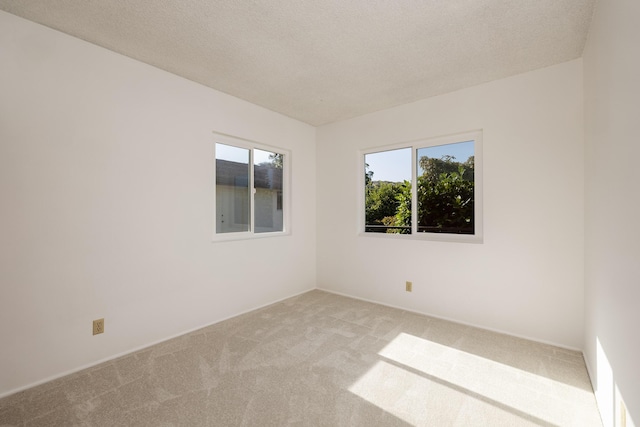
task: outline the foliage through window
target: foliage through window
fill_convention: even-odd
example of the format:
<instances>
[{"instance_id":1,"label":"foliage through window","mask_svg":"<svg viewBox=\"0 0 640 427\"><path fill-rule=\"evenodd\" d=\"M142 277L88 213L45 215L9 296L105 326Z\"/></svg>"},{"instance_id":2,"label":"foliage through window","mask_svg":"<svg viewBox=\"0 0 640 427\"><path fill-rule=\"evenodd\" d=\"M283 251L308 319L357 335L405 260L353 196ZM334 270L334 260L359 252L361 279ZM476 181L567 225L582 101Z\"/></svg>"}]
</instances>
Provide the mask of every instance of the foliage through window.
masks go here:
<instances>
[{"instance_id":1,"label":"foliage through window","mask_svg":"<svg viewBox=\"0 0 640 427\"><path fill-rule=\"evenodd\" d=\"M481 132L423 141L399 148L364 153L364 232L369 233L401 234L448 240L480 241L482 237L481 198Z\"/></svg>"},{"instance_id":2,"label":"foliage through window","mask_svg":"<svg viewBox=\"0 0 640 427\"><path fill-rule=\"evenodd\" d=\"M411 234L411 149L407 148L365 154L365 231L369 232L407 234Z\"/></svg>"},{"instance_id":3,"label":"foliage through window","mask_svg":"<svg viewBox=\"0 0 640 427\"><path fill-rule=\"evenodd\" d=\"M262 234L286 231L286 190L286 155L284 150L273 150L262 147L259 148L245 141L227 140L215 143L215 216L215 235L223 239L236 237L244 238Z\"/></svg>"}]
</instances>

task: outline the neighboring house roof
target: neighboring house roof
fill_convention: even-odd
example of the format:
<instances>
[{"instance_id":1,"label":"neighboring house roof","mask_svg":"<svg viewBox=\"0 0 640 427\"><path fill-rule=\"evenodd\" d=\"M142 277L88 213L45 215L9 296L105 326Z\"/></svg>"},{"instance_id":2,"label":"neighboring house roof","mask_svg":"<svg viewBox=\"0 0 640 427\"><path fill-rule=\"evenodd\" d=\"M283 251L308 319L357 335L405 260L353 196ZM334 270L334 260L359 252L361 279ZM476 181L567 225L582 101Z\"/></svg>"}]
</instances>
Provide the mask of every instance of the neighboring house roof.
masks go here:
<instances>
[{"instance_id":1,"label":"neighboring house roof","mask_svg":"<svg viewBox=\"0 0 640 427\"><path fill-rule=\"evenodd\" d=\"M244 187L248 186L248 164L218 159L216 159L216 185L240 186ZM283 176L282 169L278 168L271 164L254 165L254 184L255 188L260 188L282 190L282 184Z\"/></svg>"}]
</instances>

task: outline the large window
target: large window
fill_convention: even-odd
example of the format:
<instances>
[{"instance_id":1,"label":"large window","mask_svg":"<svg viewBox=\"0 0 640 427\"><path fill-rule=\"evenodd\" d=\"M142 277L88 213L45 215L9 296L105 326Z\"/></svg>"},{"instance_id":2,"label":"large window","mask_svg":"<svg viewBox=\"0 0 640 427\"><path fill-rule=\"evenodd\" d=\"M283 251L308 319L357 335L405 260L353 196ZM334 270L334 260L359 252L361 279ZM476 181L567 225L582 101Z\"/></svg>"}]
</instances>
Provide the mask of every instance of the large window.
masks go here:
<instances>
[{"instance_id":1,"label":"large window","mask_svg":"<svg viewBox=\"0 0 640 427\"><path fill-rule=\"evenodd\" d=\"M424 239L482 242L482 133L477 131L464 134L426 140L362 152L364 184L363 217L364 223L360 230L373 235L408 235Z\"/></svg>"},{"instance_id":2,"label":"large window","mask_svg":"<svg viewBox=\"0 0 640 427\"><path fill-rule=\"evenodd\" d=\"M286 150L268 147L236 138L222 136L216 138L215 149L215 240L227 240L239 238L262 237L287 232L287 189L288 155Z\"/></svg>"}]
</instances>

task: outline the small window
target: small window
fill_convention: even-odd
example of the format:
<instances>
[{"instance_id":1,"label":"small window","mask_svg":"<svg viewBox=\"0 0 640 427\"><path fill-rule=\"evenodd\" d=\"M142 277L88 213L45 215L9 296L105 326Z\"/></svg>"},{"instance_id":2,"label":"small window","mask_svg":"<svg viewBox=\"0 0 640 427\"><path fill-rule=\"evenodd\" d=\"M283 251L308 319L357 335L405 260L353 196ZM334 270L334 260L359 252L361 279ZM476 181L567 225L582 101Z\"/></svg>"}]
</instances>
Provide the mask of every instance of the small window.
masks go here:
<instances>
[{"instance_id":1,"label":"small window","mask_svg":"<svg viewBox=\"0 0 640 427\"><path fill-rule=\"evenodd\" d=\"M368 151L363 153L364 167L364 227L360 229L366 234L405 235L433 240L444 240L482 242L482 161L482 136L480 131L466 134L420 141L402 146Z\"/></svg>"},{"instance_id":2,"label":"small window","mask_svg":"<svg viewBox=\"0 0 640 427\"><path fill-rule=\"evenodd\" d=\"M287 231L286 222L286 201L288 157L286 149L269 148L246 141L225 136L218 138L215 144L215 222L214 240L227 240L240 238L263 237L276 234L283 234Z\"/></svg>"}]
</instances>

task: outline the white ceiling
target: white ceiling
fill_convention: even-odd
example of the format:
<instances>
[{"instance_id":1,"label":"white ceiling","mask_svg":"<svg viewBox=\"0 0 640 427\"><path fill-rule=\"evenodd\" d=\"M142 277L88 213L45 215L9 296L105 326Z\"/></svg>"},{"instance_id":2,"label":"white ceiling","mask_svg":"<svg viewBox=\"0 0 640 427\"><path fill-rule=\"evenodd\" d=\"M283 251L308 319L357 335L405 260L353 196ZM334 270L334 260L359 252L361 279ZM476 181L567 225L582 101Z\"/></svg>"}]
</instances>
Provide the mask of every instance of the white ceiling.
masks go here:
<instances>
[{"instance_id":1,"label":"white ceiling","mask_svg":"<svg viewBox=\"0 0 640 427\"><path fill-rule=\"evenodd\" d=\"M237 0L0 0L0 9L45 25L313 125L322 125L577 58L582 55L595 0Z\"/></svg>"}]
</instances>

